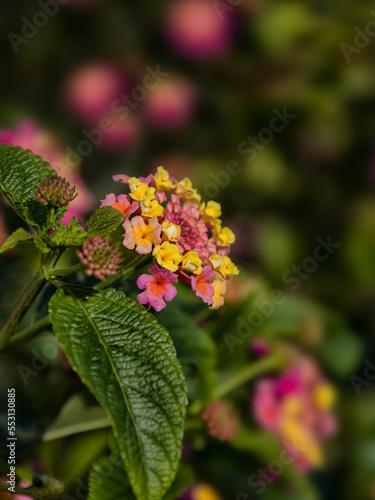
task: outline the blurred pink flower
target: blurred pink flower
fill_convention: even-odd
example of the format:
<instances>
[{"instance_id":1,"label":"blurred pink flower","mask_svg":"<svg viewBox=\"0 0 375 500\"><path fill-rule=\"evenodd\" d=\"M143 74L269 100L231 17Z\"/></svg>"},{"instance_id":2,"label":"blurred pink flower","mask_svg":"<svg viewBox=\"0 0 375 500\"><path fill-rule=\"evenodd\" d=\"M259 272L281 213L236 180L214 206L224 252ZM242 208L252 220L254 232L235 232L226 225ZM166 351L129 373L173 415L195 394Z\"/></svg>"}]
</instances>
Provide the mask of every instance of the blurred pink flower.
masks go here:
<instances>
[{"instance_id":1,"label":"blurred pink flower","mask_svg":"<svg viewBox=\"0 0 375 500\"><path fill-rule=\"evenodd\" d=\"M14 495L13 498L15 500L30 500L30 496L22 495L16 494L18 495ZM20 480L20 486L26 488L31 486L31 483L27 481L22 480L21 482Z\"/></svg>"},{"instance_id":2,"label":"blurred pink flower","mask_svg":"<svg viewBox=\"0 0 375 500\"><path fill-rule=\"evenodd\" d=\"M78 195L70 204L67 213L62 221L66 224L75 215L79 218L83 218L86 213L91 209L94 203L94 199L76 166L74 167L68 163L66 154L64 154L62 145L58 139L48 132L42 129L38 123L32 119L25 119L20 121L14 129L0 129L0 142L20 146L25 149L29 149L35 154L40 156L51 165L57 174L69 181L72 186L76 186L76 190Z\"/></svg>"},{"instance_id":3,"label":"blurred pink flower","mask_svg":"<svg viewBox=\"0 0 375 500\"><path fill-rule=\"evenodd\" d=\"M322 445L324 439L335 432L337 425L332 409L335 397L335 392L332 386L325 380L318 367L313 360L305 356L300 355L289 369L278 376L260 379L256 384L252 405L256 420L265 429L275 434L283 444L293 445L297 443L299 453L296 457L295 464L301 471L306 472L312 468L321 466L323 462Z\"/></svg>"},{"instance_id":4,"label":"blurred pink flower","mask_svg":"<svg viewBox=\"0 0 375 500\"><path fill-rule=\"evenodd\" d=\"M207 423L208 428L210 435L223 441L230 441L236 432L238 427L238 418L233 408L228 404L223 401L215 401L207 406L206 412L203 414L203 418Z\"/></svg>"},{"instance_id":5,"label":"blurred pink flower","mask_svg":"<svg viewBox=\"0 0 375 500\"><path fill-rule=\"evenodd\" d=\"M110 113L112 103L120 94L128 89L128 83L125 78L117 68L107 63L99 62L93 62L81 66L72 71L67 80L64 87L65 100L70 110L79 118L85 120L94 120L104 115Z\"/></svg>"},{"instance_id":6,"label":"blurred pink flower","mask_svg":"<svg viewBox=\"0 0 375 500\"><path fill-rule=\"evenodd\" d=\"M181 78L172 78L164 81L148 95L144 105L144 112L146 117L151 124L157 127L161 127L167 129L181 126L187 123L193 113L196 96L196 90L190 81Z\"/></svg>"},{"instance_id":7,"label":"blurred pink flower","mask_svg":"<svg viewBox=\"0 0 375 500\"><path fill-rule=\"evenodd\" d=\"M130 148L138 144L142 137L142 125L138 115L134 110L130 115L123 119L117 114L110 114L106 116L111 122L111 127L108 131L103 133L102 145L106 148L112 150L118 150Z\"/></svg>"},{"instance_id":8,"label":"blurred pink flower","mask_svg":"<svg viewBox=\"0 0 375 500\"><path fill-rule=\"evenodd\" d=\"M178 0L170 3L165 20L166 35L170 43L175 50L183 55L196 60L210 60L215 59L225 54L230 45L233 31L233 19L230 13L227 12L223 17L215 7L215 3L211 0Z\"/></svg>"},{"instance_id":9,"label":"blurred pink flower","mask_svg":"<svg viewBox=\"0 0 375 500\"><path fill-rule=\"evenodd\" d=\"M260 357L265 356L269 354L270 348L269 343L263 339L259 338L255 338L251 343L251 348L254 353L258 356Z\"/></svg>"}]
</instances>

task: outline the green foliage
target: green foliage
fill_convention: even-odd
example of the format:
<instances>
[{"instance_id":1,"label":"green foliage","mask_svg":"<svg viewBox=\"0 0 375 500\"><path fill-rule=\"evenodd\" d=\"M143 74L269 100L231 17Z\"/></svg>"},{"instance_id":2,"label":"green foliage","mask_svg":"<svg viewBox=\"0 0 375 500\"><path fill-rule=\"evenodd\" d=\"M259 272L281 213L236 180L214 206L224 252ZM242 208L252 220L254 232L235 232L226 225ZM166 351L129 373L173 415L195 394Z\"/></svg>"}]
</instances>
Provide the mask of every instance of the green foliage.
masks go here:
<instances>
[{"instance_id":1,"label":"green foliage","mask_svg":"<svg viewBox=\"0 0 375 500\"><path fill-rule=\"evenodd\" d=\"M73 216L73 218L69 221L68 225L60 224L53 228L43 232L43 239L47 244L50 247L62 246L69 247L81 246L84 241L87 240L88 236L85 230L81 221Z\"/></svg>"},{"instance_id":2,"label":"green foliage","mask_svg":"<svg viewBox=\"0 0 375 500\"><path fill-rule=\"evenodd\" d=\"M158 321L167 329L171 336L177 351L177 356L183 368L187 382L189 401L197 399L202 399L204 403L209 399L214 382L216 354L215 344L205 330L199 327L193 317L185 312L182 308L172 303L167 308L156 314Z\"/></svg>"},{"instance_id":3,"label":"green foliage","mask_svg":"<svg viewBox=\"0 0 375 500\"><path fill-rule=\"evenodd\" d=\"M67 489L74 486L76 478L85 476L91 467L92 463L105 453L108 441L108 429L100 429L90 432L86 432L76 435L44 442L40 445L40 454L44 464L45 470L48 474L64 483Z\"/></svg>"},{"instance_id":4,"label":"green foliage","mask_svg":"<svg viewBox=\"0 0 375 500\"><path fill-rule=\"evenodd\" d=\"M50 312L54 330L70 363L106 411L112 421L115 435L133 491L139 500L160 500L172 483L178 468L184 423L186 400L186 392L181 367L178 362L173 344L166 330L139 304L122 293L111 290L103 291L83 300L65 292L61 288L50 301Z\"/></svg>"},{"instance_id":5,"label":"green foliage","mask_svg":"<svg viewBox=\"0 0 375 500\"><path fill-rule=\"evenodd\" d=\"M87 228L89 236L92 237L99 236L103 238L108 238L119 226L122 222L123 216L120 211L110 206L103 206L95 211L87 221Z\"/></svg>"},{"instance_id":6,"label":"green foliage","mask_svg":"<svg viewBox=\"0 0 375 500\"><path fill-rule=\"evenodd\" d=\"M4 252L5 251L14 247L20 243L31 241L35 238L34 237L33 235L22 228L19 228L11 234L0 248L0 253Z\"/></svg>"},{"instance_id":7,"label":"green foliage","mask_svg":"<svg viewBox=\"0 0 375 500\"><path fill-rule=\"evenodd\" d=\"M118 454L115 453L108 457L103 458L93 465L90 475L89 482L89 495L88 500L100 500L104 499L111 500L121 500L126 498L128 500L135 500L136 498L133 493L131 487L128 477L125 472L121 458Z\"/></svg>"},{"instance_id":8,"label":"green foliage","mask_svg":"<svg viewBox=\"0 0 375 500\"><path fill-rule=\"evenodd\" d=\"M113 453L111 456L103 458L93 465L90 475L89 482L89 495L88 500L121 500L125 499L130 500L135 500L128 477L124 469L122 461L118 453ZM174 500L190 487L194 479L193 473L188 466L181 464L175 479L166 495L163 498L163 500Z\"/></svg>"},{"instance_id":9,"label":"green foliage","mask_svg":"<svg viewBox=\"0 0 375 500\"><path fill-rule=\"evenodd\" d=\"M96 404L94 405L85 398L83 394L75 394L65 403L54 423L48 428L43 437L44 442L88 431L110 426L111 423L102 407Z\"/></svg>"},{"instance_id":10,"label":"green foliage","mask_svg":"<svg viewBox=\"0 0 375 500\"><path fill-rule=\"evenodd\" d=\"M18 214L22 218L31 226L35 228L41 227L46 225L48 212L47 208L38 202L35 192L41 183L48 177L55 174L47 162L30 151L12 145L0 144L0 190L12 207ZM61 219L66 212L67 207L59 207L56 211L56 218Z\"/></svg>"}]
</instances>

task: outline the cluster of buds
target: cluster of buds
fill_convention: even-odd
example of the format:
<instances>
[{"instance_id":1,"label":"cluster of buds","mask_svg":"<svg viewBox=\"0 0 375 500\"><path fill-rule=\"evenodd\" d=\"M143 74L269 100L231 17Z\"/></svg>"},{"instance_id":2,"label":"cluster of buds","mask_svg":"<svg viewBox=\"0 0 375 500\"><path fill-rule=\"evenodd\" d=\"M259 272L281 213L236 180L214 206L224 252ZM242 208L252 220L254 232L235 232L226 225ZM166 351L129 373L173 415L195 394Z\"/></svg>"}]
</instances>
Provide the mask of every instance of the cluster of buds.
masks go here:
<instances>
[{"instance_id":1,"label":"cluster of buds","mask_svg":"<svg viewBox=\"0 0 375 500\"><path fill-rule=\"evenodd\" d=\"M238 418L234 409L228 404L222 401L216 401L209 404L206 411L203 415L203 419L206 421L210 435L222 441L229 441L232 439L238 428Z\"/></svg>"},{"instance_id":2,"label":"cluster of buds","mask_svg":"<svg viewBox=\"0 0 375 500\"><path fill-rule=\"evenodd\" d=\"M89 276L93 275L103 280L105 277L116 273L117 267L120 259L120 255L116 247L107 240L100 237L94 237L83 243L83 250L78 252L78 256L82 262L86 267L86 272Z\"/></svg>"},{"instance_id":3,"label":"cluster of buds","mask_svg":"<svg viewBox=\"0 0 375 500\"><path fill-rule=\"evenodd\" d=\"M177 293L173 284L180 280L191 285L197 296L214 309L223 305L227 279L240 272L228 255L236 237L228 227L222 227L220 204L214 201L202 202L201 197L188 178L178 182L162 167L158 167L157 172L145 178L139 178L122 175L113 176L115 181L120 181L129 186L129 194L122 194L116 197L112 192L102 202L102 206L109 205L120 211L124 216L123 227L125 231L123 238L123 246L142 255L151 254L155 260L155 265L150 269L151 275L146 274L139 277L137 284L140 289L146 290L138 296L139 302L160 311L166 306L165 302L173 299Z\"/></svg>"},{"instance_id":4,"label":"cluster of buds","mask_svg":"<svg viewBox=\"0 0 375 500\"><path fill-rule=\"evenodd\" d=\"M325 380L318 367L313 360L299 353L288 369L277 376L258 379L256 384L254 397L252 403L257 421L263 428L275 434L294 457L296 466L305 473L312 468L321 466L323 462L322 441L336 430L336 421L332 412L335 396L335 392L332 386ZM292 448L297 441L299 448Z\"/></svg>"},{"instance_id":5,"label":"cluster of buds","mask_svg":"<svg viewBox=\"0 0 375 500\"><path fill-rule=\"evenodd\" d=\"M76 198L77 194L76 191L75 186L71 186L70 183L63 178L55 175L53 175L44 180L43 182L36 191L36 194L40 203L54 207L66 205Z\"/></svg>"}]
</instances>

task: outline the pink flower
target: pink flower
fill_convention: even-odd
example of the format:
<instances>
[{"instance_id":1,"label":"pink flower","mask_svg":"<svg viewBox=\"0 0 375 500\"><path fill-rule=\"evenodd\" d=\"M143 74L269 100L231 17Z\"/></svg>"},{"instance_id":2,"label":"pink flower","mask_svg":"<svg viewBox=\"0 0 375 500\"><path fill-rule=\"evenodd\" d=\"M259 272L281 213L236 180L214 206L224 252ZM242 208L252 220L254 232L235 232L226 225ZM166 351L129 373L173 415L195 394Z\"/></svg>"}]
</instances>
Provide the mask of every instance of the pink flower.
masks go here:
<instances>
[{"instance_id":1,"label":"pink flower","mask_svg":"<svg viewBox=\"0 0 375 500\"><path fill-rule=\"evenodd\" d=\"M233 16L227 12L223 14L217 11L215 6L211 0L178 0L169 4L165 22L167 37L175 50L183 55L196 60L212 60L222 56L226 52L230 45L233 31Z\"/></svg>"},{"instance_id":2,"label":"pink flower","mask_svg":"<svg viewBox=\"0 0 375 500\"><path fill-rule=\"evenodd\" d=\"M144 105L144 111L149 122L156 127L168 129L184 125L190 118L194 109L196 90L189 81L179 78L173 78L162 82L148 97Z\"/></svg>"},{"instance_id":3,"label":"pink flower","mask_svg":"<svg viewBox=\"0 0 375 500\"><path fill-rule=\"evenodd\" d=\"M177 225L181 228L178 245L180 246L182 252L195 250L201 258L208 258L212 253L216 251L216 246L211 243L208 237L208 228L206 224L202 219L202 213L195 205L186 203L181 204L180 196L172 195L172 200L166 204L166 211L165 220Z\"/></svg>"},{"instance_id":4,"label":"pink flower","mask_svg":"<svg viewBox=\"0 0 375 500\"><path fill-rule=\"evenodd\" d=\"M260 357L266 356L270 351L270 347L267 341L264 340L260 338L255 338L251 343L251 348L256 355Z\"/></svg>"},{"instance_id":5,"label":"pink flower","mask_svg":"<svg viewBox=\"0 0 375 500\"><path fill-rule=\"evenodd\" d=\"M139 208L139 203L131 200L129 196L122 194L116 197L113 193L108 194L104 200L101 200L101 206L111 206L119 211L123 214L128 217L133 213Z\"/></svg>"},{"instance_id":6,"label":"pink flower","mask_svg":"<svg viewBox=\"0 0 375 500\"><path fill-rule=\"evenodd\" d=\"M211 283L215 276L215 273L212 269L210 265L206 265L202 270L201 274L191 277L191 285L197 296L201 298L205 303L209 304L213 303L214 292L214 288Z\"/></svg>"},{"instance_id":7,"label":"pink flower","mask_svg":"<svg viewBox=\"0 0 375 500\"><path fill-rule=\"evenodd\" d=\"M151 253L153 245L157 245L161 243L161 233L162 227L159 223L157 217L150 218L147 224L141 216L136 216L130 221L126 220L123 225L125 232L123 242L125 247L131 250L135 248L138 254L146 254Z\"/></svg>"},{"instance_id":8,"label":"pink flower","mask_svg":"<svg viewBox=\"0 0 375 500\"><path fill-rule=\"evenodd\" d=\"M142 274L137 280L137 285L139 289L144 289L146 290L137 296L139 304L148 305L149 310L152 306L157 311L159 311L166 307L164 300L168 302L174 299L177 293L176 287L171 284L173 282L178 282L178 275L165 269L161 269L156 265L149 270L153 275Z\"/></svg>"},{"instance_id":9,"label":"pink flower","mask_svg":"<svg viewBox=\"0 0 375 500\"><path fill-rule=\"evenodd\" d=\"M117 68L106 63L97 61L99 62L91 62L74 69L69 76L64 88L65 99L69 107L75 115L86 120L91 120L101 118L103 114L107 113L112 103L121 93L129 89L129 84L121 73Z\"/></svg>"},{"instance_id":10,"label":"pink flower","mask_svg":"<svg viewBox=\"0 0 375 500\"><path fill-rule=\"evenodd\" d=\"M103 133L102 146L110 150L118 150L131 148L138 144L141 141L143 132L142 125L139 116L136 114L131 114L125 119L123 119L115 113L107 115L106 113L101 119L108 119L111 123L111 127L107 129L106 133ZM99 117L99 120L93 123L94 128L101 121Z\"/></svg>"},{"instance_id":11,"label":"pink flower","mask_svg":"<svg viewBox=\"0 0 375 500\"><path fill-rule=\"evenodd\" d=\"M59 140L49 132L41 128L39 124L32 119L22 119L14 129L0 129L0 142L20 146L25 149L29 149L35 154L40 156L51 165L58 175L65 178L71 185L76 187L78 195L69 205L67 214L62 220L63 223L68 223L75 214L77 218L83 218L86 213L90 211L94 202L94 198L80 174L79 168L80 159L74 152L70 154L65 153Z\"/></svg>"},{"instance_id":12,"label":"pink flower","mask_svg":"<svg viewBox=\"0 0 375 500\"><path fill-rule=\"evenodd\" d=\"M335 395L334 389L324 378L316 364L310 359L298 353L291 367L280 375L272 378L262 378L256 384L254 397L252 403L256 419L262 427L276 435L281 442L291 445L295 442L301 447L301 451L295 461L295 465L303 472L322 465L323 461L322 443L325 438L335 432L337 427L336 420L332 411Z\"/></svg>"},{"instance_id":13,"label":"pink flower","mask_svg":"<svg viewBox=\"0 0 375 500\"><path fill-rule=\"evenodd\" d=\"M253 408L256 419L265 430L276 431L280 423L282 412L281 407L276 397L273 379L264 378L259 380L256 384L255 394L253 401Z\"/></svg>"}]
</instances>

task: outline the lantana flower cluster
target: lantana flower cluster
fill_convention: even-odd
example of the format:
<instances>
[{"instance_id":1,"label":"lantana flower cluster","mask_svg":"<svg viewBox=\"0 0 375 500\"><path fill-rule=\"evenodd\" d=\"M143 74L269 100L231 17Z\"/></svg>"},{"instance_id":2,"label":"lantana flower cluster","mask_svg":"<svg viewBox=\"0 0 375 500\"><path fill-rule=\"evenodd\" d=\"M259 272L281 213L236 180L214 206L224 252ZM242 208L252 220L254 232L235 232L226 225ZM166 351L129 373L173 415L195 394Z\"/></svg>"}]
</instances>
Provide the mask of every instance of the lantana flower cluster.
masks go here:
<instances>
[{"instance_id":1,"label":"lantana flower cluster","mask_svg":"<svg viewBox=\"0 0 375 500\"><path fill-rule=\"evenodd\" d=\"M312 359L300 354L288 369L276 377L267 377L259 379L256 385L253 404L256 419L262 427L276 435L292 455L296 465L301 471L306 472L323 464L322 444L325 438L333 434L337 427L336 420L332 412L335 396L335 392L332 386L325 380L318 367Z\"/></svg>"},{"instance_id":2,"label":"lantana flower cluster","mask_svg":"<svg viewBox=\"0 0 375 500\"><path fill-rule=\"evenodd\" d=\"M149 274L142 274L137 281L137 286L144 291L138 295L138 302L159 311L166 306L165 301L171 301L177 294L174 284L180 280L191 285L193 292L214 310L223 305L227 279L239 273L238 269L229 257L230 249L235 240L235 236L229 228L222 226L220 204L214 201L204 202L188 177L178 181L169 175L168 171L160 166L155 174L151 174L145 178L130 177L126 175L117 175L113 177L115 181L120 181L129 186L129 194L108 194L102 202L102 206L109 205L120 211L124 216L123 227L125 231L123 237L123 244L128 250L133 250L142 255L150 254L156 260Z\"/></svg>"},{"instance_id":3,"label":"lantana flower cluster","mask_svg":"<svg viewBox=\"0 0 375 500\"><path fill-rule=\"evenodd\" d=\"M239 426L239 422L237 414L233 407L223 401L216 401L209 404L205 412L202 416L205 421L206 421L210 435L222 441L230 441L234 436Z\"/></svg>"}]
</instances>

